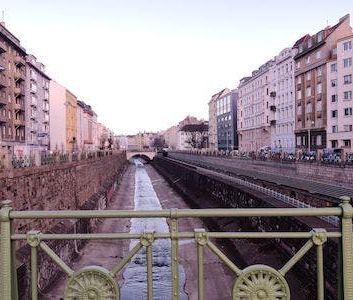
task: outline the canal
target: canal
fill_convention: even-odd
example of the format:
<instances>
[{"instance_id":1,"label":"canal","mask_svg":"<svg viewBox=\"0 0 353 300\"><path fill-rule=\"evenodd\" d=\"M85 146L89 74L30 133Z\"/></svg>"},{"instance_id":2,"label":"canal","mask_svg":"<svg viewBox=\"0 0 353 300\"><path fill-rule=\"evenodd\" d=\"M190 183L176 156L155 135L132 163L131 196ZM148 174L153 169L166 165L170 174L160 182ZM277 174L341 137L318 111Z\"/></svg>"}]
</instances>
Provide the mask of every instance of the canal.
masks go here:
<instances>
[{"instance_id":1,"label":"canal","mask_svg":"<svg viewBox=\"0 0 353 300\"><path fill-rule=\"evenodd\" d=\"M152 166L135 159L128 167L109 209L144 210L152 210L174 208L189 208L187 204ZM80 250L80 258L72 263L71 267L76 271L86 266L93 265L101 266L109 270L113 268L117 262L124 258L137 241L117 240L110 241L89 241L84 248ZM232 286L234 282L234 275L216 256L209 251L205 251L205 294L208 299L231 299ZM120 287L121 299L125 300L142 299L147 299L146 265L145 254L142 249L118 277L117 281ZM194 240L179 241L179 269L180 299L197 299L197 252ZM170 248L170 241L158 240L153 243L153 277L154 299L163 300L171 299ZM160 232L169 232L169 225L164 218L158 218L147 221L143 219L104 219L99 226L98 232L127 232L134 233L146 230L154 230ZM67 277L62 275L54 286L41 295L39 299L63 299ZM187 219L180 221L179 231L192 231L196 228L204 228L202 221L198 219Z\"/></svg>"}]
</instances>

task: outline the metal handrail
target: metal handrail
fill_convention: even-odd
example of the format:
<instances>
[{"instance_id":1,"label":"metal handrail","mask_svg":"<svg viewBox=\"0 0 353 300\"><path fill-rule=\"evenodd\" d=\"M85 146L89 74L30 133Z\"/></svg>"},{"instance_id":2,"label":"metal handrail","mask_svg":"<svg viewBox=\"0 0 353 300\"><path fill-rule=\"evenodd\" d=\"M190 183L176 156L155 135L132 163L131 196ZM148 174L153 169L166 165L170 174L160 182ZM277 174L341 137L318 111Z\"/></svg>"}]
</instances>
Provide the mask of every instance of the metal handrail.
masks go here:
<instances>
[{"instance_id":1,"label":"metal handrail","mask_svg":"<svg viewBox=\"0 0 353 300\"><path fill-rule=\"evenodd\" d=\"M325 294L324 265L323 261L324 257L323 247L329 238L339 239L342 250L342 270L341 274L343 287L342 294L345 300L353 299L353 237L352 226L353 208L350 203L350 197L341 197L341 203L339 207L310 208L254 208L232 209L173 209L134 211L126 210L84 210L62 211L21 211L13 210L11 201L3 201L0 210L0 298L6 300L17 299L16 272L14 260L15 256L14 241L26 241L31 249L31 295L33 300L38 299L38 250L42 251L69 276L65 290L65 297L78 297L76 293L79 286L72 282L81 280L86 281L85 276L93 280L92 274L97 274L104 290L109 286L115 299L119 297L119 288L115 282L115 277L131 260L141 249L145 248L147 275L147 294L149 300L153 300L153 256L152 249L154 241L160 239L167 239L171 241L171 278L172 294L170 298L174 300L179 299L179 258L178 241L182 239L194 239L197 249L198 275L198 296L200 300L205 299L204 290L204 250L207 248L235 273L236 278L232 294L234 299L239 299L239 295L248 292L241 287L252 281L250 285L261 289L265 292L269 292L273 288L281 287L282 299L289 299L290 289L285 277L288 271L310 251L315 246L317 255L316 263L318 300L324 300ZM195 229L191 232L183 232L178 230L179 219L188 218L232 218L255 217L313 217L338 217L340 221L340 229L333 232L328 232L324 229L315 229L311 231L283 232L207 232L203 229ZM81 219L84 218L165 218L169 220L170 232L160 232L146 231L139 233L113 232L97 233L74 233L70 234L42 233L38 231L30 231L25 234L13 232L12 221L22 219ZM305 239L306 243L291 253L292 257L278 270L266 265L254 265L241 269L224 254L210 239ZM76 272L45 242L51 240L108 240L122 239L137 240L135 246L110 270L95 266L86 267ZM265 285L257 279L268 280ZM95 286L97 293L104 292ZM310 256L309 261L315 263ZM275 195L275 191L270 192Z\"/></svg>"}]
</instances>

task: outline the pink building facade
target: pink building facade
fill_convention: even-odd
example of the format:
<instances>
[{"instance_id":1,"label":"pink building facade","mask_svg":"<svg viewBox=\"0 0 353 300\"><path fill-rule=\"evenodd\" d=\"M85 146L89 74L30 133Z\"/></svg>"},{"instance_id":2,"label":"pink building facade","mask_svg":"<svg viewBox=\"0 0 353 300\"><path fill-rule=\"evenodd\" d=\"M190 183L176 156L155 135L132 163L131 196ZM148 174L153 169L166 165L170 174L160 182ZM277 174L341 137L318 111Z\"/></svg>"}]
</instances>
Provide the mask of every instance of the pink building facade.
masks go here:
<instances>
[{"instance_id":1,"label":"pink building facade","mask_svg":"<svg viewBox=\"0 0 353 300\"><path fill-rule=\"evenodd\" d=\"M337 149L341 149L346 153L353 153L353 78L353 35L352 35L338 41L337 46L334 50L332 60L328 61L327 70L328 94L327 125L327 130L328 148Z\"/></svg>"}]
</instances>

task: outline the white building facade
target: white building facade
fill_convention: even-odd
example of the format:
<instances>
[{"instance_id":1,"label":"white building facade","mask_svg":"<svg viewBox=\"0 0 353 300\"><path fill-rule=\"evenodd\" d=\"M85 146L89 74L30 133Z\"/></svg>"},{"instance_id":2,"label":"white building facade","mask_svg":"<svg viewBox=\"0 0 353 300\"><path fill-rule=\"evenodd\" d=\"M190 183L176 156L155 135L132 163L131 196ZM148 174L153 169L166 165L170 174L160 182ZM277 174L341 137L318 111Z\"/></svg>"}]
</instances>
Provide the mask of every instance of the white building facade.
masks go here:
<instances>
[{"instance_id":1,"label":"white building facade","mask_svg":"<svg viewBox=\"0 0 353 300\"><path fill-rule=\"evenodd\" d=\"M272 101L270 104L270 108L271 112L275 112L275 124L272 128L271 137L271 149L277 152L295 153L295 136L294 132L295 128L295 103L294 60L293 58L296 53L296 49L288 48L284 48L275 58L275 63L271 69L272 75L272 90L271 88Z\"/></svg>"},{"instance_id":2,"label":"white building facade","mask_svg":"<svg viewBox=\"0 0 353 300\"><path fill-rule=\"evenodd\" d=\"M243 152L259 151L262 147L270 147L271 143L271 126L276 126L275 112L270 110L270 106L274 104L274 95L271 91L272 75L271 69L274 64L274 60L270 60L263 65L257 70L253 72L251 77L246 77L241 80L238 87L237 116L239 139L239 150Z\"/></svg>"}]
</instances>

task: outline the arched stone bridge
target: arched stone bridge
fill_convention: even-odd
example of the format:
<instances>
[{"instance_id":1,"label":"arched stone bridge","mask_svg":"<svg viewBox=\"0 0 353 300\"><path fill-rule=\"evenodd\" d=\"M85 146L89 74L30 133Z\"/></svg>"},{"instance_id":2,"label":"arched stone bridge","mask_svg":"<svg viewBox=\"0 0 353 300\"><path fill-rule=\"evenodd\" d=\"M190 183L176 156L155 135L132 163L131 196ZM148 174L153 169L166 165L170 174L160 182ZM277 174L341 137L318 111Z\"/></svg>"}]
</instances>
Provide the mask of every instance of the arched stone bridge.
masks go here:
<instances>
[{"instance_id":1,"label":"arched stone bridge","mask_svg":"<svg viewBox=\"0 0 353 300\"><path fill-rule=\"evenodd\" d=\"M156 152L154 151L126 151L126 155L128 161L129 160L132 158L137 157L145 158L144 159L149 161L154 159L153 158L156 156Z\"/></svg>"}]
</instances>

